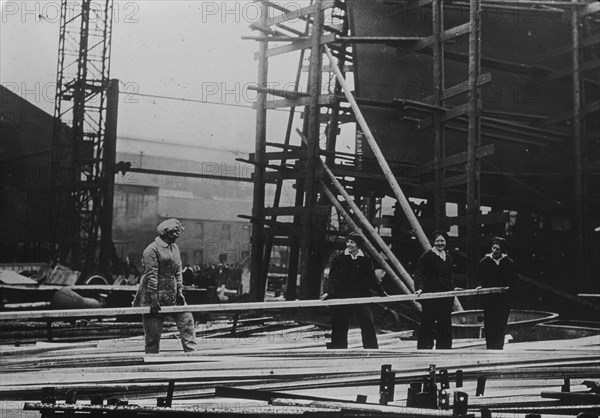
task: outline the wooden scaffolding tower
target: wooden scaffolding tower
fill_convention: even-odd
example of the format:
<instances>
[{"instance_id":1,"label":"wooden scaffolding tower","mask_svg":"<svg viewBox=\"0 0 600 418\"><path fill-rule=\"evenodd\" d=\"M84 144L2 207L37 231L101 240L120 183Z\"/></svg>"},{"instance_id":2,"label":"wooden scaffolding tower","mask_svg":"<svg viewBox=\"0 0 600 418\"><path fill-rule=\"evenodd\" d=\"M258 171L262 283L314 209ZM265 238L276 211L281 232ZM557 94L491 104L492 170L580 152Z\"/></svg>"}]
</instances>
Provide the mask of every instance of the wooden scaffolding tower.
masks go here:
<instances>
[{"instance_id":1,"label":"wooden scaffolding tower","mask_svg":"<svg viewBox=\"0 0 600 418\"><path fill-rule=\"evenodd\" d=\"M255 151L250 161L255 165L251 252L251 293L254 300L263 300L272 245L287 245L290 249L286 299L318 297L325 253L340 231L328 227L332 208L346 221L347 228L359 231L366 237L367 249L396 285L399 294L413 291L412 279L373 226L386 223L377 212L377 197L356 186L357 179L377 180L387 184L388 195L395 198L408 221L410 232L423 249L429 248L428 240L403 190L408 189L412 197L431 196L434 210L433 228L445 229L458 224L461 246L467 257L467 286L473 285L474 272L479 256L482 224L505 222L507 213L481 214L481 161L495 153L494 143L482 146L481 138L524 144L546 144L573 138L575 215L580 258L577 264L584 278L587 228L584 197L586 176L597 170L597 160L584 164L581 142L598 132L585 132L585 115L598 111L598 100L583 94L586 85L582 73L587 70L588 82L598 86L597 72L589 81L589 71L598 68L598 35L586 17L599 12L598 4L590 2L483 1L486 7L511 9L547 7L571 15L572 43L552 52L547 58L573 52L570 68L551 71L546 69L545 77L573 77L573 110L543 119L482 110L481 88L492 81L492 72L482 73L482 61L487 69L539 76L539 69L516 62L501 61L481 54L482 0L460 2L469 11L467 21L453 27L444 27L444 6L442 0L389 0L382 3L391 10L400 7L403 11L424 10L431 14L430 34L422 36L363 36L351 32L348 7L352 0L318 0L299 10L287 10L275 2L261 1L262 20L251 27L260 32L258 57L259 71ZM355 96L345 79L353 67L353 47L362 44L376 44L397 49L397 55L424 54L432 57L433 93L418 100L398 99L391 102L380 102ZM386 159L361 112L362 107L394 109L399 118L416 121L420 129L431 128L433 133L433 155L430 162L409 168ZM268 58L297 51L301 54L293 91L268 88ZM369 146L371 153L364 156L358 144L354 155L336 151L336 140L340 125L347 122L357 122L357 132ZM282 142L267 142L267 110L289 108L289 126ZM446 62L460 62L469 68L463 81L447 87ZM447 189L464 188L458 206L459 216L451 219L446 215ZM463 152L448 154L445 139L448 131L463 133L465 138ZM284 179L293 180L296 194L294 207L279 207ZM303 127L296 133L302 140L301 146L291 144L295 107L302 107ZM311 54L305 90L300 85L302 64L306 51ZM458 38L468 38L468 49L462 52L445 48ZM276 188L274 202L265 202L265 184L273 182ZM415 175L422 175L423 170L433 173L433 180L415 182ZM305 23L305 31L288 23L295 19ZM277 221L280 216L292 217L292 222ZM516 176L511 181L525 183ZM572 133L566 132L571 121ZM297 275L301 286L296 289Z\"/></svg>"}]
</instances>

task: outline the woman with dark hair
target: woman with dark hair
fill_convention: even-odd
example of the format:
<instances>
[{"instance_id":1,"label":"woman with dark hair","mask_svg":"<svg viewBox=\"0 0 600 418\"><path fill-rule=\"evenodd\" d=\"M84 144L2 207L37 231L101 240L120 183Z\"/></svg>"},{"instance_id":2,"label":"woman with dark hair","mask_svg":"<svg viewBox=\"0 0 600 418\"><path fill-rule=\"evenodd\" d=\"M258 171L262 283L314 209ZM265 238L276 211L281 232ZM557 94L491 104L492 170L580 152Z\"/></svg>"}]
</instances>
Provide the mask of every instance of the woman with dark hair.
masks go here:
<instances>
[{"instance_id":1,"label":"woman with dark hair","mask_svg":"<svg viewBox=\"0 0 600 418\"><path fill-rule=\"evenodd\" d=\"M364 243L362 236L354 232L347 235L346 242L346 249L341 253L336 255L332 262L329 274L324 286L324 292L321 297L322 300L331 299L369 297L374 293L384 296L387 296L375 275L372 261L360 248ZM378 345L372 312L368 305L350 305L346 306L330 306L332 330L331 343L327 344L327 348L344 349L349 345L347 340L349 324L352 316L356 316L361 329L363 348L377 349Z\"/></svg>"},{"instance_id":2,"label":"woman with dark hair","mask_svg":"<svg viewBox=\"0 0 600 418\"><path fill-rule=\"evenodd\" d=\"M497 237L492 240L491 252L485 255L479 263L477 273L477 279L478 289L484 287L509 287L514 284L517 278L517 274L514 262L507 254L507 242L503 238ZM503 349L504 339L510 311L510 291L505 293L482 295L482 302L484 313L484 327L486 342L487 349Z\"/></svg>"},{"instance_id":3,"label":"woman with dark hair","mask_svg":"<svg viewBox=\"0 0 600 418\"><path fill-rule=\"evenodd\" d=\"M456 290L451 276L453 264L452 258L446 250L446 246L449 240L447 233L443 231L435 231L431 237L433 247L425 252L419 258L414 276L416 295L425 292L444 292ZM451 314L453 306L454 298L448 298L434 299L421 301L422 313L417 345L417 349L432 349L437 338L436 349L452 349L452 341Z\"/></svg>"}]
</instances>

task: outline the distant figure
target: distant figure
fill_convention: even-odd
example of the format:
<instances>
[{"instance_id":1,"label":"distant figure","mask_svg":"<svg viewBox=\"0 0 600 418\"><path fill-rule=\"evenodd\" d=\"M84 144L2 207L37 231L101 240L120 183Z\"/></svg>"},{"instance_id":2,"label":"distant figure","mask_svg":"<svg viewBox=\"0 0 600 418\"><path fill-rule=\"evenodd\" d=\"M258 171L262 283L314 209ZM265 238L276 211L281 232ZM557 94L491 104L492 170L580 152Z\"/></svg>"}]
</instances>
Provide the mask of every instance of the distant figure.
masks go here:
<instances>
[{"instance_id":1,"label":"distant figure","mask_svg":"<svg viewBox=\"0 0 600 418\"><path fill-rule=\"evenodd\" d=\"M431 236L433 247L422 254L418 261L414 277L415 281L416 295L425 292L444 292L456 290L452 278L453 259L445 248L450 237L443 231L435 231ZM454 300L453 296L448 298L434 299L419 301L422 306L421 322L417 345L417 349L432 349L437 337L436 349L452 349L452 338L451 315Z\"/></svg>"},{"instance_id":2,"label":"distant figure","mask_svg":"<svg viewBox=\"0 0 600 418\"><path fill-rule=\"evenodd\" d=\"M183 285L190 286L194 285L194 272L189 264L188 265L187 263L182 272L183 281Z\"/></svg>"},{"instance_id":3,"label":"distant figure","mask_svg":"<svg viewBox=\"0 0 600 418\"><path fill-rule=\"evenodd\" d=\"M485 255L479 263L476 278L478 286L477 289L484 287L509 287L514 284L517 278L517 274L514 261L507 254L507 242L503 238L497 237L492 241L491 252ZM510 291L506 293L483 295L482 302L484 313L484 327L486 342L487 349L503 349L504 343L504 339L510 311Z\"/></svg>"},{"instance_id":4,"label":"distant figure","mask_svg":"<svg viewBox=\"0 0 600 418\"><path fill-rule=\"evenodd\" d=\"M184 230L178 219L168 219L157 226L157 236L153 242L147 246L143 253L143 262L144 273L133 303L133 307L150 306L150 314L143 314L143 324L145 336L145 353L150 354L159 353L159 348L164 319L164 315L160 314L161 306L185 305L186 303L183 292L182 266L179 247L174 243ZM190 312L168 314L175 320L180 336L184 351L188 352L195 351L197 347L194 320Z\"/></svg>"},{"instance_id":5,"label":"distant figure","mask_svg":"<svg viewBox=\"0 0 600 418\"><path fill-rule=\"evenodd\" d=\"M320 299L331 299L369 297L374 292L382 296L387 295L376 278L371 260L360 248L364 242L362 237L356 233L350 233L347 237L345 251L335 256L332 262L328 278L324 286L324 292ZM350 305L348 306L330 306L332 329L331 343L326 346L333 349L344 349L348 347L347 335L350 321L352 316L356 316L361 329L363 348L377 349L378 345L372 313L370 307L366 305Z\"/></svg>"}]
</instances>

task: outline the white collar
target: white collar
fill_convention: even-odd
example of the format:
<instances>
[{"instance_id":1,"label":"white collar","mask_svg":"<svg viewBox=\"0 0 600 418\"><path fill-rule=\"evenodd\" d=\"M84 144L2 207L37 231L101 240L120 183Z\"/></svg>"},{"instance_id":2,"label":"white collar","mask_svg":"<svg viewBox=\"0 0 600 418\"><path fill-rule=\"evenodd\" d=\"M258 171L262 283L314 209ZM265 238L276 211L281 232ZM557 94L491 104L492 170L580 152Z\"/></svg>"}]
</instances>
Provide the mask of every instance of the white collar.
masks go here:
<instances>
[{"instance_id":1,"label":"white collar","mask_svg":"<svg viewBox=\"0 0 600 418\"><path fill-rule=\"evenodd\" d=\"M439 251L436 247L432 247L432 252L438 256L444 261L446 261L446 252L445 250Z\"/></svg>"},{"instance_id":2,"label":"white collar","mask_svg":"<svg viewBox=\"0 0 600 418\"><path fill-rule=\"evenodd\" d=\"M487 257L488 257L498 265L499 265L502 259L508 256L504 252L499 259L495 259L492 254L494 253L489 253L484 256Z\"/></svg>"},{"instance_id":3,"label":"white collar","mask_svg":"<svg viewBox=\"0 0 600 418\"><path fill-rule=\"evenodd\" d=\"M354 255L351 254L347 248L344 251L344 255L349 255L352 259L356 259L358 257L364 257L364 254L361 249L358 249L358 252Z\"/></svg>"}]
</instances>

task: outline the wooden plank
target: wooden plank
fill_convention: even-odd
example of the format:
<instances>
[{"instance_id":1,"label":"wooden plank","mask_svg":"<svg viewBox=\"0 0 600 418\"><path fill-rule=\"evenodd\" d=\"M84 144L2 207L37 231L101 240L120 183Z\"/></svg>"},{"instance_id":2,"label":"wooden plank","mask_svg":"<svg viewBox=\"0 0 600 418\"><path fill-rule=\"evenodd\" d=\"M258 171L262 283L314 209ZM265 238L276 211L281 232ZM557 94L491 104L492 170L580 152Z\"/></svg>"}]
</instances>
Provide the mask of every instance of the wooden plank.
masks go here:
<instances>
[{"instance_id":1,"label":"wooden plank","mask_svg":"<svg viewBox=\"0 0 600 418\"><path fill-rule=\"evenodd\" d=\"M540 76L551 73L552 69L540 66L535 66L509 61L499 60L482 56L481 59L481 66L502 71L535 76ZM455 61L468 63L470 54L456 51L446 50L444 56L447 61ZM423 52L431 52L423 50Z\"/></svg>"},{"instance_id":2,"label":"wooden plank","mask_svg":"<svg viewBox=\"0 0 600 418\"><path fill-rule=\"evenodd\" d=\"M284 99L280 100L268 101L264 104L266 109L274 109L286 107L308 106L310 102L311 97L301 97L296 99ZM324 95L320 95L318 99L319 105L330 105L338 101L337 94L326 94ZM252 108L256 108L256 104L254 104Z\"/></svg>"},{"instance_id":3,"label":"wooden plank","mask_svg":"<svg viewBox=\"0 0 600 418\"><path fill-rule=\"evenodd\" d=\"M303 40L309 39L309 37L303 36L294 36L296 37L288 36L279 36L273 35L275 36L270 36L266 39L262 37L258 36L241 36L242 40L251 40L273 42L297 42Z\"/></svg>"},{"instance_id":4,"label":"wooden plank","mask_svg":"<svg viewBox=\"0 0 600 418\"><path fill-rule=\"evenodd\" d=\"M563 46L551 49L548 51L540 55L535 62L539 63L549 59L557 57L563 55L572 53L572 46L569 44ZM600 43L600 35L595 35L587 38L583 39L580 45L583 48L591 46Z\"/></svg>"},{"instance_id":5,"label":"wooden plank","mask_svg":"<svg viewBox=\"0 0 600 418\"><path fill-rule=\"evenodd\" d=\"M315 9L313 5L305 7L295 10L290 10L280 15L267 19L266 26L270 26L282 23L291 20L296 19L300 19L314 14ZM323 10L330 8L334 6L334 0L324 0L321 2ZM269 1L267 4L272 5Z\"/></svg>"},{"instance_id":6,"label":"wooden plank","mask_svg":"<svg viewBox=\"0 0 600 418\"><path fill-rule=\"evenodd\" d=\"M465 152L455 154L446 157L441 160L441 167L446 168L451 166L465 163L467 158L467 153ZM495 144L488 144L490 145L481 146L477 148L476 153L476 158L484 158L493 155L495 152ZM416 169L419 174L431 171L435 169L434 161L430 161L420 166Z\"/></svg>"},{"instance_id":7,"label":"wooden plank","mask_svg":"<svg viewBox=\"0 0 600 418\"><path fill-rule=\"evenodd\" d=\"M466 81L445 89L442 94L441 100L446 100L468 91L468 81ZM483 73L478 79L478 85L482 86L492 81L491 73ZM432 94L423 99L423 102L429 104L434 104L434 98Z\"/></svg>"},{"instance_id":8,"label":"wooden plank","mask_svg":"<svg viewBox=\"0 0 600 418\"><path fill-rule=\"evenodd\" d=\"M264 156L265 161L274 160L283 160L281 159L290 160L295 160L307 157L306 156L306 152L303 150L295 150L293 151L269 152L265 152L263 158ZM254 162L254 153L249 153L249 160Z\"/></svg>"},{"instance_id":9,"label":"wooden plank","mask_svg":"<svg viewBox=\"0 0 600 418\"><path fill-rule=\"evenodd\" d=\"M442 179L442 183L441 184L442 188L448 188L466 184L468 179L466 174L457 175ZM429 191L437 184L434 182L429 182L416 186L415 187L415 193L424 193Z\"/></svg>"},{"instance_id":10,"label":"wooden plank","mask_svg":"<svg viewBox=\"0 0 600 418\"><path fill-rule=\"evenodd\" d=\"M267 216L302 216L304 207L266 207L263 212ZM329 213L330 207L323 205L318 205L314 207L316 215L325 215Z\"/></svg>"},{"instance_id":11,"label":"wooden plank","mask_svg":"<svg viewBox=\"0 0 600 418\"><path fill-rule=\"evenodd\" d=\"M293 52L298 50L307 49L311 47L311 40L303 40L292 44L268 49L265 56L270 57L280 55L286 53ZM335 34L328 34L321 36L320 43L321 45L330 43L334 42L337 38ZM258 59L258 54L259 53L255 54L255 59Z\"/></svg>"},{"instance_id":12,"label":"wooden plank","mask_svg":"<svg viewBox=\"0 0 600 418\"><path fill-rule=\"evenodd\" d=\"M508 220L508 213L491 213L479 216L478 221L482 224L491 224L506 223ZM442 220L443 226L466 225L467 220L466 216L453 216L451 217L446 217ZM421 223L426 226L434 226L434 218L421 218Z\"/></svg>"},{"instance_id":13,"label":"wooden plank","mask_svg":"<svg viewBox=\"0 0 600 418\"><path fill-rule=\"evenodd\" d=\"M482 224L490 224L505 223L508 219L508 213L489 213L485 215L480 215L480 220ZM466 225L466 216L446 216L442 221L442 226L462 225ZM393 216L387 216L373 222L374 225L390 227L394 225ZM420 217L421 224L427 227L433 227L435 224L435 218Z\"/></svg>"},{"instance_id":14,"label":"wooden plank","mask_svg":"<svg viewBox=\"0 0 600 418\"><path fill-rule=\"evenodd\" d=\"M495 139L508 142L513 142L523 144L528 144L538 146L547 145L548 142L540 139L536 140L530 139L525 139L521 136L515 136L495 134L490 132L484 129L481 134L483 137ZM445 126L447 130L448 129L457 131L462 132L467 132L467 128L458 125L449 124ZM466 122L465 120L460 122Z\"/></svg>"},{"instance_id":15,"label":"wooden plank","mask_svg":"<svg viewBox=\"0 0 600 418\"><path fill-rule=\"evenodd\" d=\"M348 65L344 65L342 71L345 73L354 71L354 66L350 64L346 64ZM329 65L324 64L323 66L322 64L322 71L325 72L334 72L333 68ZM302 67L302 72L309 72L309 66L306 65Z\"/></svg>"},{"instance_id":16,"label":"wooden plank","mask_svg":"<svg viewBox=\"0 0 600 418\"><path fill-rule=\"evenodd\" d=\"M386 297L377 297L319 300L302 300L290 302L285 301L269 302L257 302L222 304L191 305L181 306L168 306L162 307L161 313L166 314L184 312L234 312L316 308L334 306L374 304L382 304L466 296L471 296L504 292L509 288L484 288L486 289L428 293L390 296ZM91 309L47 310L20 312L0 312L0 321L15 320L22 320L42 318L67 318L90 317L109 317L150 313L150 307L138 307L134 308L113 308Z\"/></svg>"},{"instance_id":17,"label":"wooden plank","mask_svg":"<svg viewBox=\"0 0 600 418\"><path fill-rule=\"evenodd\" d=\"M53 291L68 288L72 290L82 290L105 291L136 291L138 286L132 285L73 285L69 286L55 285L41 285L37 286L17 285L0 284L0 289L20 290L27 291Z\"/></svg>"},{"instance_id":18,"label":"wooden plank","mask_svg":"<svg viewBox=\"0 0 600 418\"><path fill-rule=\"evenodd\" d=\"M422 37L409 37L387 36L341 36L337 38L340 42L341 41L352 43L369 44L378 44L382 43L391 45L395 46L409 42L417 42L426 39Z\"/></svg>"},{"instance_id":19,"label":"wooden plank","mask_svg":"<svg viewBox=\"0 0 600 418\"><path fill-rule=\"evenodd\" d=\"M262 218L255 218L251 216L243 215L238 215L239 218L248 219L257 224L270 226L269 228L262 232L265 234L279 234L277 235L286 234L298 234L302 232L298 225L288 222L280 222L268 219Z\"/></svg>"},{"instance_id":20,"label":"wooden plank","mask_svg":"<svg viewBox=\"0 0 600 418\"><path fill-rule=\"evenodd\" d=\"M541 80L545 81L549 81L567 77L573 74L574 72L573 68L570 66L561 70L555 71L548 75ZM581 72L583 72L597 69L600 65L600 59L596 58L595 59L591 59L586 62L581 63L579 70Z\"/></svg>"},{"instance_id":21,"label":"wooden plank","mask_svg":"<svg viewBox=\"0 0 600 418\"><path fill-rule=\"evenodd\" d=\"M440 34L440 38L442 42L446 42L455 38L469 33L470 27L470 23L466 23L455 27L448 29L444 31ZM409 53L424 49L432 46L436 40L434 36L430 36L428 37L416 42L409 47L399 51L399 55L405 55Z\"/></svg>"},{"instance_id":22,"label":"wooden plank","mask_svg":"<svg viewBox=\"0 0 600 418\"><path fill-rule=\"evenodd\" d=\"M352 413L360 412L366 416L374 413L389 414L390 416L403 418L424 417L451 417L455 416L451 410L443 410L423 408L403 407L399 406L353 403L349 402L308 400L302 399L278 398L271 399L271 404L277 406L304 407L328 409L332 411L345 411L344 416L354 416Z\"/></svg>"},{"instance_id":23,"label":"wooden plank","mask_svg":"<svg viewBox=\"0 0 600 418\"><path fill-rule=\"evenodd\" d=\"M541 122L541 126L547 126L566 121L567 120L573 117L573 109L565 111L558 114L545 119ZM597 112L600 110L600 101L597 101L583 105L581 110L582 114L587 115L588 113Z\"/></svg>"},{"instance_id":24,"label":"wooden plank","mask_svg":"<svg viewBox=\"0 0 600 418\"><path fill-rule=\"evenodd\" d=\"M519 279L524 282L535 286L539 288L550 292L564 299L575 303L579 305L595 311L600 313L600 305L592 303L586 300L581 299L574 295L561 290L547 284L528 277L527 276L519 275Z\"/></svg>"},{"instance_id":25,"label":"wooden plank","mask_svg":"<svg viewBox=\"0 0 600 418\"><path fill-rule=\"evenodd\" d=\"M468 103L460 105L453 108L449 108L442 113L441 117L442 123L464 115L468 113L469 109L469 105ZM425 119L418 122L417 129L422 130L433 126L433 119L434 118L430 117ZM481 102L479 99L479 108L481 108Z\"/></svg>"},{"instance_id":26,"label":"wooden plank","mask_svg":"<svg viewBox=\"0 0 600 418\"><path fill-rule=\"evenodd\" d=\"M271 88L260 88L256 86L248 86L247 89L264 93L271 95L283 97L289 99L296 99L300 97L308 97L308 93L300 91L286 90Z\"/></svg>"},{"instance_id":27,"label":"wooden plank","mask_svg":"<svg viewBox=\"0 0 600 418\"><path fill-rule=\"evenodd\" d=\"M44 307L49 307L52 303L48 301L42 301L40 302L33 302L11 303L5 303L3 306L4 309L8 309L9 310L14 309L18 309L22 310L25 309L32 309Z\"/></svg>"}]
</instances>

